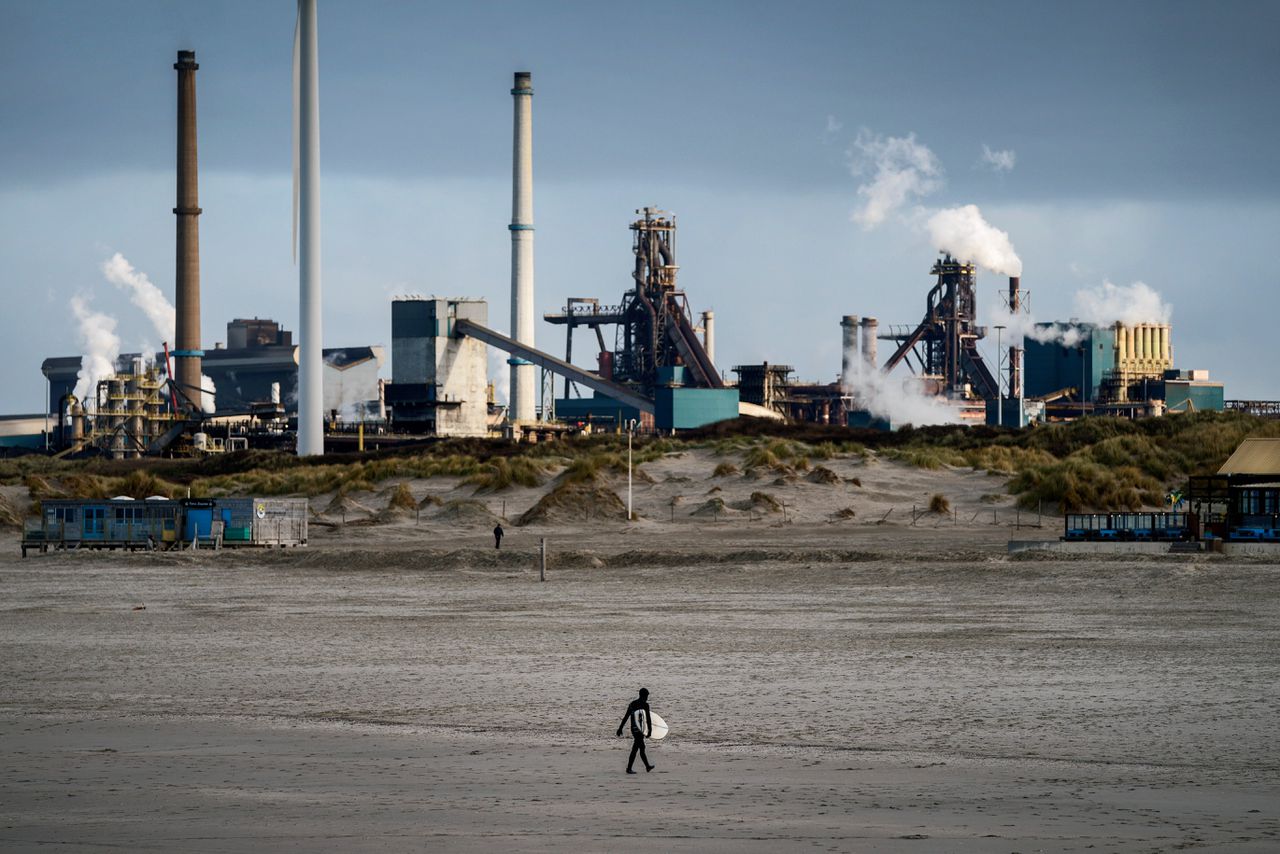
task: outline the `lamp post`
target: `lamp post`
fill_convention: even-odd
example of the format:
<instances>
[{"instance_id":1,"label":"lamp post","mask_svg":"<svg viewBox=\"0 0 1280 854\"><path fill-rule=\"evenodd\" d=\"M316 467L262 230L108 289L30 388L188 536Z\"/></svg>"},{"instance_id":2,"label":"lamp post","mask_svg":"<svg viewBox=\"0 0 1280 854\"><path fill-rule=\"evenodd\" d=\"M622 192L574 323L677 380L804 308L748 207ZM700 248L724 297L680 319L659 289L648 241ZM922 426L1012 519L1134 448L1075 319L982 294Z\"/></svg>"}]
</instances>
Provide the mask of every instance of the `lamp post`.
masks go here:
<instances>
[{"instance_id":1,"label":"lamp post","mask_svg":"<svg viewBox=\"0 0 1280 854\"><path fill-rule=\"evenodd\" d=\"M1001 333L1006 327L1002 325L996 325L995 328L997 332L997 370L996 374L997 386L997 426L1002 427L1003 425L1002 412L1003 406L1001 382L1001 371L1000 362L1003 351L1001 345Z\"/></svg>"},{"instance_id":2,"label":"lamp post","mask_svg":"<svg viewBox=\"0 0 1280 854\"><path fill-rule=\"evenodd\" d=\"M628 480L627 503L627 514L629 522L633 520L632 503L632 439L637 422L636 419L630 419L628 423Z\"/></svg>"},{"instance_id":3,"label":"lamp post","mask_svg":"<svg viewBox=\"0 0 1280 854\"><path fill-rule=\"evenodd\" d=\"M1085 340L1080 343L1080 349L1082 368L1082 379L1080 391L1081 405L1081 417L1084 418L1086 414L1085 402L1086 396L1086 362L1085 355L1088 344Z\"/></svg>"}]
</instances>

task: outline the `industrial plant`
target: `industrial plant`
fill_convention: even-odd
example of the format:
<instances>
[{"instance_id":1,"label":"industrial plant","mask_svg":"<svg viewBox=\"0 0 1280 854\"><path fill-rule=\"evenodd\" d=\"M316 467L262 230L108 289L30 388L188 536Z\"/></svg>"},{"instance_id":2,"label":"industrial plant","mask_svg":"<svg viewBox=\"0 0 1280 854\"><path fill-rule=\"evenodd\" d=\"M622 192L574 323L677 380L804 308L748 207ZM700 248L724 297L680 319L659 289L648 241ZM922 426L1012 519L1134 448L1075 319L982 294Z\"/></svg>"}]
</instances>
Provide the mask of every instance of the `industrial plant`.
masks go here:
<instances>
[{"instance_id":1,"label":"industrial plant","mask_svg":"<svg viewBox=\"0 0 1280 854\"><path fill-rule=\"evenodd\" d=\"M84 356L56 356L43 360L48 405L41 415L0 418L0 449L112 456L203 455L259 446L314 454L337 448L360 450L441 437L503 437L537 442L591 429L673 432L742 417L811 422L860 429L893 429L915 421L916 404L932 407L939 420L1020 428L1038 422L1102 415L1138 418L1229 407L1222 387L1203 370L1178 367L1169 322L1033 322L1019 276L1010 276L1000 296L1002 324L983 326L976 263L942 251L921 286L925 311L914 323L880 323L881 312L815 320L819 336L839 326L842 357L829 379L803 380L785 363L717 365L713 311L697 310L679 279L676 215L651 205L638 208L630 225L631 275L617 293L578 296L542 315L544 334L563 329L563 359L539 345L535 323L532 74L518 71L513 80L510 332L492 329L487 301L474 296L404 296L390 302L390 365L382 345L322 347L319 322L318 133L314 32L303 2L299 26L299 166L295 208L302 324L299 339L274 320L254 316L230 319L224 340L206 350L201 341L198 167L195 52L182 49L177 57L176 267L174 285L174 339L159 352L120 354L110 374L90 383ZM505 407L487 373L490 347L506 355L508 388ZM577 331L587 331L588 368L574 364Z\"/></svg>"}]
</instances>

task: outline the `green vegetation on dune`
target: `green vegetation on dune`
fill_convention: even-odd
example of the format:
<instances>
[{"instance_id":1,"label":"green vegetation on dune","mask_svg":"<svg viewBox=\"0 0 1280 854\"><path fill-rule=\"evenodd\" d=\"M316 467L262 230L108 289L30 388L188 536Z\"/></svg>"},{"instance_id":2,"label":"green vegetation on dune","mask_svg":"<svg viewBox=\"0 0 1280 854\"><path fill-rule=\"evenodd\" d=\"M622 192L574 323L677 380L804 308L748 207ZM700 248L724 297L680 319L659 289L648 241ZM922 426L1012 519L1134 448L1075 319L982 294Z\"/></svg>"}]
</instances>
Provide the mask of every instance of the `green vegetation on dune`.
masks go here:
<instances>
[{"instance_id":1,"label":"green vegetation on dune","mask_svg":"<svg viewBox=\"0 0 1280 854\"><path fill-rule=\"evenodd\" d=\"M852 431L825 425L784 425L741 421L693 432L678 439L636 436L632 454L634 477L645 480L642 464L699 448L727 458L716 464L713 477L773 472L788 476L812 469L811 482L834 483L828 466L812 467L811 461L862 459L870 454L924 469L971 468L1009 479L1009 490L1022 506L1064 510L1118 510L1161 505L1166 489L1182 486L1189 475L1212 474L1246 436L1280 436L1280 423L1245 415L1205 412L1133 421L1097 417L1017 431L987 427L938 426L892 432ZM624 476L627 470L627 437L611 434L569 438L555 443L521 446L499 440L451 440L364 455L348 454L303 458L280 452L252 451L194 460L62 461L32 456L0 461L0 484L25 485L32 499L67 497L256 495L344 496L420 479L447 477L486 492L543 485L553 476L557 487L579 484L599 486L602 478ZM406 509L413 494L399 495Z\"/></svg>"},{"instance_id":2,"label":"green vegetation on dune","mask_svg":"<svg viewBox=\"0 0 1280 854\"><path fill-rule=\"evenodd\" d=\"M1162 505L1165 490L1183 485L1189 476L1215 473L1244 438L1251 436L1280 437L1280 423L1234 413L1203 412L1134 421L1102 417L1017 431L992 431L986 428L930 428L904 432L902 445L883 450L885 456L927 469L958 465L1012 476L1009 488L1024 508L1043 506L1065 512L1088 510L1128 510Z\"/></svg>"}]
</instances>

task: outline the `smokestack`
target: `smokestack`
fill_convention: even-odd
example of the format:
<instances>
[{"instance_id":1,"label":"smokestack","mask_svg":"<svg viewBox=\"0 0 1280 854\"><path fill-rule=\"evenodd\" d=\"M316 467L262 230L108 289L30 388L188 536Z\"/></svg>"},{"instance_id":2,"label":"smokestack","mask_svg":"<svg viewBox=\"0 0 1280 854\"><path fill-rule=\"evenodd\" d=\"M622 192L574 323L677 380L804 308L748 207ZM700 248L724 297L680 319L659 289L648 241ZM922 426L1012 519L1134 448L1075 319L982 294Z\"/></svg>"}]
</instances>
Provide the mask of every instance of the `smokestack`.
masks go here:
<instances>
[{"instance_id":1,"label":"smokestack","mask_svg":"<svg viewBox=\"0 0 1280 854\"><path fill-rule=\"evenodd\" d=\"M864 317L861 322L862 329L861 338L861 350L864 366L863 370L868 373L875 370L877 365L877 340L878 320L873 317Z\"/></svg>"},{"instance_id":2,"label":"smokestack","mask_svg":"<svg viewBox=\"0 0 1280 854\"><path fill-rule=\"evenodd\" d=\"M198 217L201 212L198 201L198 177L196 84L195 73L198 68L194 51L178 51L174 67L178 73L177 170L176 225L176 256L175 299L176 317L174 349L176 381L184 394L194 402L194 408L199 411L202 360L200 314L200 271Z\"/></svg>"},{"instance_id":3,"label":"smokestack","mask_svg":"<svg viewBox=\"0 0 1280 854\"><path fill-rule=\"evenodd\" d=\"M531 347L535 344L534 310L533 199L531 106L533 92L530 72L516 72L511 92L514 104L513 166L513 204L512 221L509 226L512 242L512 279L511 334L516 341ZM532 422L535 418L535 377L533 365L521 358L508 358L510 369L510 419L516 422Z\"/></svg>"},{"instance_id":4,"label":"smokestack","mask_svg":"<svg viewBox=\"0 0 1280 854\"><path fill-rule=\"evenodd\" d=\"M704 333L704 349L709 360L714 364L715 359L714 354L714 315L712 311L704 311L702 314L702 322Z\"/></svg>"},{"instance_id":5,"label":"smokestack","mask_svg":"<svg viewBox=\"0 0 1280 854\"><path fill-rule=\"evenodd\" d=\"M298 10L296 55L298 88L295 94L297 134L299 294L300 302L297 455L323 455L324 442L321 281L320 190L317 17L315 0L300 0Z\"/></svg>"},{"instance_id":6,"label":"smokestack","mask_svg":"<svg viewBox=\"0 0 1280 854\"><path fill-rule=\"evenodd\" d=\"M842 390L848 393L851 378L852 364L852 357L857 351L857 342L859 317L855 315L843 316L841 323L842 331L842 359L841 382Z\"/></svg>"},{"instance_id":7,"label":"smokestack","mask_svg":"<svg viewBox=\"0 0 1280 854\"><path fill-rule=\"evenodd\" d=\"M1013 398L1021 397L1021 382L1020 347L1021 341L1015 339L1010 341L1008 353L1009 372L1008 377L1009 396ZM1020 310L1020 276L1010 276L1009 281L1009 311L1011 315L1017 315Z\"/></svg>"}]
</instances>

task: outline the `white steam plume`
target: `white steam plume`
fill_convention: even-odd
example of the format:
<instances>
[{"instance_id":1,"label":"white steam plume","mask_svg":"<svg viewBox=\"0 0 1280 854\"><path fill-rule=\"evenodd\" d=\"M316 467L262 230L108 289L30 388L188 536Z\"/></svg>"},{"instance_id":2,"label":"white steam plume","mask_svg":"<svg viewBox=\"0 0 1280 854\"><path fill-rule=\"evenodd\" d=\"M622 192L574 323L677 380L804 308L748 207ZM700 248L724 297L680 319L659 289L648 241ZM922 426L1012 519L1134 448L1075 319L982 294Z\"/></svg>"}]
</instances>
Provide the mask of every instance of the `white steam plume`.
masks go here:
<instances>
[{"instance_id":1,"label":"white steam plume","mask_svg":"<svg viewBox=\"0 0 1280 854\"><path fill-rule=\"evenodd\" d=\"M912 201L933 193L943 185L943 169L936 155L911 133L904 137L884 137L862 129L848 153L854 175L871 175L871 180L858 187L858 194L866 200L851 216L868 231ZM1000 275L1021 276L1022 264L1007 233L988 224L977 206L972 204L942 210L916 209L916 223L922 221L935 248L948 252L960 261L970 261ZM984 145L984 159L999 171L1011 170L1017 156L1012 150L994 151Z\"/></svg>"},{"instance_id":2,"label":"white steam plume","mask_svg":"<svg viewBox=\"0 0 1280 854\"><path fill-rule=\"evenodd\" d=\"M1006 232L991 226L983 217L978 207L972 204L938 211L929 218L927 226L932 242L938 250L948 252L958 260L971 261L992 272L1009 276L1021 276L1022 264Z\"/></svg>"},{"instance_id":3,"label":"white steam plume","mask_svg":"<svg viewBox=\"0 0 1280 854\"><path fill-rule=\"evenodd\" d=\"M71 309L79 324L79 331L83 352L81 363L73 393L83 404L89 395L95 395L98 381L114 376L116 361L120 352L120 338L115 332L117 321L108 315L90 310L85 298L78 295L71 298Z\"/></svg>"},{"instance_id":4,"label":"white steam plume","mask_svg":"<svg viewBox=\"0 0 1280 854\"><path fill-rule=\"evenodd\" d=\"M849 370L841 379L841 387L853 394L855 403L875 416L887 419L897 428L908 424L916 426L957 423L961 420L958 411L946 403L943 399L925 394L909 379L894 378L872 366L865 364L855 347L845 354Z\"/></svg>"},{"instance_id":5,"label":"white steam plume","mask_svg":"<svg viewBox=\"0 0 1280 854\"><path fill-rule=\"evenodd\" d=\"M995 172L1011 172L1016 164L1016 152L1012 150L993 150L984 143L982 147L982 156L979 164Z\"/></svg>"},{"instance_id":6,"label":"white steam plume","mask_svg":"<svg viewBox=\"0 0 1280 854\"><path fill-rule=\"evenodd\" d=\"M1121 287L1105 280L1099 287L1077 290L1073 300L1078 321L1108 328L1118 322L1128 326L1147 323L1154 324L1170 323L1172 309L1153 288L1140 281ZM1003 325L1008 328L1002 334L1012 345L1025 339L1041 343L1058 343L1065 347L1076 346L1085 336L1077 326L1060 323L1041 326L1030 313L1011 314L1002 306L992 308L988 315L988 326Z\"/></svg>"},{"instance_id":7,"label":"white steam plume","mask_svg":"<svg viewBox=\"0 0 1280 854\"><path fill-rule=\"evenodd\" d=\"M216 409L216 386L208 375L201 374L201 381L200 404L202 411L208 414L214 413Z\"/></svg>"},{"instance_id":8,"label":"white steam plume","mask_svg":"<svg viewBox=\"0 0 1280 854\"><path fill-rule=\"evenodd\" d=\"M835 140L844 127L843 123L834 116L829 114L826 119L826 126L824 131L819 138L824 144L828 144Z\"/></svg>"},{"instance_id":9,"label":"white steam plume","mask_svg":"<svg viewBox=\"0 0 1280 854\"><path fill-rule=\"evenodd\" d=\"M135 269L122 254L118 252L102 263L101 269L105 277L119 288L128 292L132 303L143 311L158 334L171 345L176 344L176 310L160 289L151 282L145 273ZM194 399L198 394L201 411L212 414L216 408L216 386L209 376L201 374L201 390L183 389ZM150 348L144 348L144 352L150 352Z\"/></svg>"},{"instance_id":10,"label":"white steam plume","mask_svg":"<svg viewBox=\"0 0 1280 854\"><path fill-rule=\"evenodd\" d=\"M858 194L866 199L864 205L852 214L852 219L868 230L880 224L886 217L912 200L932 193L942 185L943 170L940 161L928 147L916 141L914 132L902 137L882 137L863 129L858 135L848 153L851 168L855 176L871 175L871 180L858 188Z\"/></svg>"},{"instance_id":11,"label":"white steam plume","mask_svg":"<svg viewBox=\"0 0 1280 854\"><path fill-rule=\"evenodd\" d=\"M176 312L160 289L151 282L145 273L138 271L118 252L100 265L103 275L118 288L128 292L132 303L143 311L161 338L172 346L175 342Z\"/></svg>"},{"instance_id":12,"label":"white steam plume","mask_svg":"<svg viewBox=\"0 0 1280 854\"><path fill-rule=\"evenodd\" d=\"M1118 286L1105 280L1100 287L1078 291L1073 298L1076 312L1080 319L1104 325L1110 325L1119 322L1129 326L1143 323L1164 324L1170 321L1171 307L1165 303L1158 292L1143 282L1138 281L1126 286Z\"/></svg>"}]
</instances>

